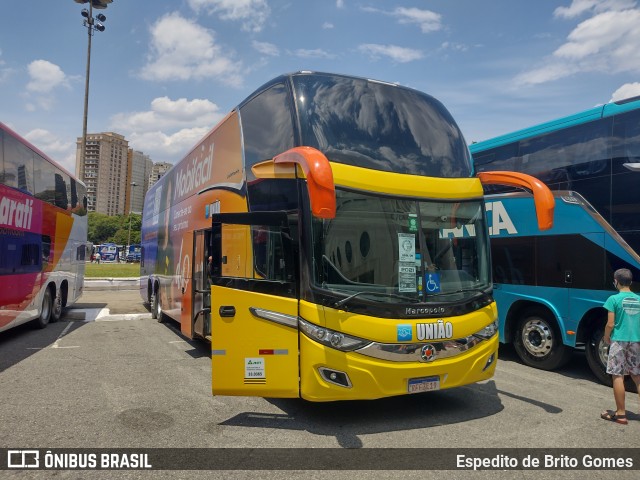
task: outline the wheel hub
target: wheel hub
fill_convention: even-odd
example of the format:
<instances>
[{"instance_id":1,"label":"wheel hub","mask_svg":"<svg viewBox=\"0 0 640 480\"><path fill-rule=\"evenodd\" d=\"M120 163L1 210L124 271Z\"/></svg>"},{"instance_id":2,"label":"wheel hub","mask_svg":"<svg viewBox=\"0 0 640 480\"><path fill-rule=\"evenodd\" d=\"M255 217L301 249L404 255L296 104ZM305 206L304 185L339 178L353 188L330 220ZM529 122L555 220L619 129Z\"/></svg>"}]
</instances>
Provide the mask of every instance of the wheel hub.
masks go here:
<instances>
[{"instance_id":1,"label":"wheel hub","mask_svg":"<svg viewBox=\"0 0 640 480\"><path fill-rule=\"evenodd\" d=\"M543 357L549 354L553 349L553 335L549 325L538 319L527 321L522 331L522 337L523 345L530 354L536 357Z\"/></svg>"},{"instance_id":2,"label":"wheel hub","mask_svg":"<svg viewBox=\"0 0 640 480\"><path fill-rule=\"evenodd\" d=\"M605 339L601 338L597 346L597 350L599 359L602 364L606 368L607 363L608 359L609 345L605 344L604 340Z\"/></svg>"}]
</instances>

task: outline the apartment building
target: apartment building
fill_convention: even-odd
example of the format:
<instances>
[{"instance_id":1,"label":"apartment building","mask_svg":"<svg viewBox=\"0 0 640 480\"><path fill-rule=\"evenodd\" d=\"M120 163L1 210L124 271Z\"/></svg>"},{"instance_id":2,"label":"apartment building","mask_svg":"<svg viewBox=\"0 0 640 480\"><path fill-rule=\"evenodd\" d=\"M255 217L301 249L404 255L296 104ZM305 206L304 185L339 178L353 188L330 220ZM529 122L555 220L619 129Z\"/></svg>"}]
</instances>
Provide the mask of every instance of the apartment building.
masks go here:
<instances>
[{"instance_id":1,"label":"apartment building","mask_svg":"<svg viewBox=\"0 0 640 480\"><path fill-rule=\"evenodd\" d=\"M87 185L87 201L88 211L98 212L109 215L117 215L126 213L125 209L128 192L128 163L128 142L123 136L113 132L87 134L85 158L81 158L82 137L77 139L76 176Z\"/></svg>"}]
</instances>

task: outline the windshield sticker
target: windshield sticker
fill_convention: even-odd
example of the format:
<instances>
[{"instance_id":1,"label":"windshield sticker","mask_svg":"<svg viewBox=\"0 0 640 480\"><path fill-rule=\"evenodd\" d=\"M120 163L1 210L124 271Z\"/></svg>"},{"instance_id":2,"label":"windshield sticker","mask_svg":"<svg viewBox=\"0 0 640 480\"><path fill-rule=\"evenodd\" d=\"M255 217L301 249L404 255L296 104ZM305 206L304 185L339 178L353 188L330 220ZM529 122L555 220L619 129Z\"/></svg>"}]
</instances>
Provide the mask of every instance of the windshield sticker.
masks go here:
<instances>
[{"instance_id":1,"label":"windshield sticker","mask_svg":"<svg viewBox=\"0 0 640 480\"><path fill-rule=\"evenodd\" d=\"M408 217L408 228L410 232L417 232L418 228L418 223L417 214L409 214Z\"/></svg>"},{"instance_id":2,"label":"windshield sticker","mask_svg":"<svg viewBox=\"0 0 640 480\"><path fill-rule=\"evenodd\" d=\"M430 273L425 276L425 283L424 287L427 294L434 293L440 293L440 274L436 273Z\"/></svg>"},{"instance_id":3,"label":"windshield sticker","mask_svg":"<svg viewBox=\"0 0 640 480\"><path fill-rule=\"evenodd\" d=\"M399 257L399 262L408 262L414 265L415 261L415 234L398 233Z\"/></svg>"},{"instance_id":4,"label":"windshield sticker","mask_svg":"<svg viewBox=\"0 0 640 480\"><path fill-rule=\"evenodd\" d=\"M417 288L416 275L416 268L414 263L398 263L398 288L399 292L416 292Z\"/></svg>"}]
</instances>

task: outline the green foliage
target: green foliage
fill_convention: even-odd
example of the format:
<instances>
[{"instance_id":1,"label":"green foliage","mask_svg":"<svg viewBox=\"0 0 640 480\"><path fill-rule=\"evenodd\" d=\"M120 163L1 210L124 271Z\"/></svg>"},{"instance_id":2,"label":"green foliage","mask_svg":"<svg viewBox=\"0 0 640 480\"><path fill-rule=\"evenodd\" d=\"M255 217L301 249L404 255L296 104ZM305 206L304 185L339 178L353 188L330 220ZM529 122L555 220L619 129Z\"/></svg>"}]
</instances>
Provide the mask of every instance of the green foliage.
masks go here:
<instances>
[{"instance_id":1,"label":"green foliage","mask_svg":"<svg viewBox=\"0 0 640 480\"><path fill-rule=\"evenodd\" d=\"M115 243L119 245L127 245L129 238L129 229L130 227L131 244L135 244L140 243L141 237L141 215L137 214L110 216L104 214L93 212L88 213L88 241L94 244L111 243Z\"/></svg>"},{"instance_id":2,"label":"green foliage","mask_svg":"<svg viewBox=\"0 0 640 480\"><path fill-rule=\"evenodd\" d=\"M140 277L140 263L126 263L122 262L118 263L109 263L101 262L100 264L92 263L87 263L85 270L85 278L125 278Z\"/></svg>"}]
</instances>

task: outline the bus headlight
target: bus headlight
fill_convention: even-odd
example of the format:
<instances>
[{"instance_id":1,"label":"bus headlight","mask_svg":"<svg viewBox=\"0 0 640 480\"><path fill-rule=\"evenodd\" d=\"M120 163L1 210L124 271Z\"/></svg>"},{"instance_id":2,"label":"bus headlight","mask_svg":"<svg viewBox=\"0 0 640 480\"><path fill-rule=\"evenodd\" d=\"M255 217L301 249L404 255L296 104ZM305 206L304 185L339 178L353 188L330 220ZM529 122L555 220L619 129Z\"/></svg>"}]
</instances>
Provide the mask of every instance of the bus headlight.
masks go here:
<instances>
[{"instance_id":1,"label":"bus headlight","mask_svg":"<svg viewBox=\"0 0 640 480\"><path fill-rule=\"evenodd\" d=\"M480 338L484 340L490 339L492 337L498 332L498 321L494 319L494 321L479 331L473 334L473 336Z\"/></svg>"},{"instance_id":2,"label":"bus headlight","mask_svg":"<svg viewBox=\"0 0 640 480\"><path fill-rule=\"evenodd\" d=\"M368 345L373 342L370 341L351 336L325 328L317 326L299 318L299 326L301 331L312 339L326 346L342 351L353 351Z\"/></svg>"}]
</instances>

